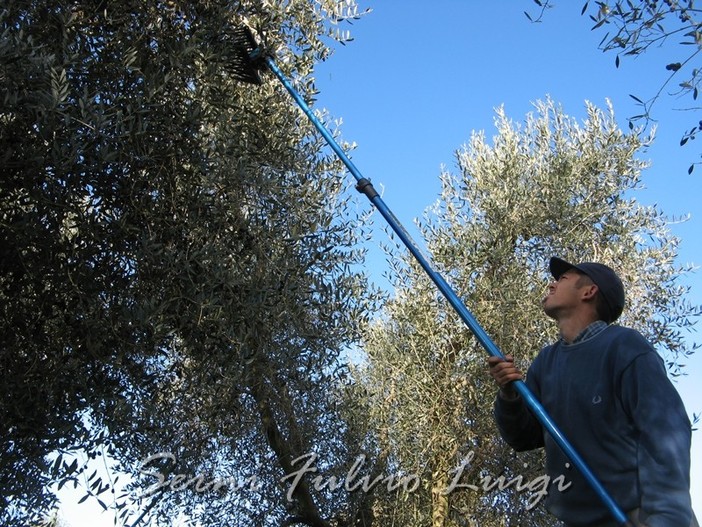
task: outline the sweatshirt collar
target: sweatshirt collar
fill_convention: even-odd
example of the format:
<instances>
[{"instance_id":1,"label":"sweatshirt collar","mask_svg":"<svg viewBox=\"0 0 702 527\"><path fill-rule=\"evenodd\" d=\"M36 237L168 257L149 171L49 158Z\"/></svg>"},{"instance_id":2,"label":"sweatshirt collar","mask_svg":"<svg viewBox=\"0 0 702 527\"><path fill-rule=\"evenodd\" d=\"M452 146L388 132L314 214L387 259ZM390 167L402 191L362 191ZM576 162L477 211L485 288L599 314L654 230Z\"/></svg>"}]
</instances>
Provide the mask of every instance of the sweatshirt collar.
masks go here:
<instances>
[{"instance_id":1,"label":"sweatshirt collar","mask_svg":"<svg viewBox=\"0 0 702 527\"><path fill-rule=\"evenodd\" d=\"M593 322L580 332L571 343L567 343L561 337L562 344L567 346L576 344L594 337L607 327L609 327L607 323L601 320Z\"/></svg>"}]
</instances>

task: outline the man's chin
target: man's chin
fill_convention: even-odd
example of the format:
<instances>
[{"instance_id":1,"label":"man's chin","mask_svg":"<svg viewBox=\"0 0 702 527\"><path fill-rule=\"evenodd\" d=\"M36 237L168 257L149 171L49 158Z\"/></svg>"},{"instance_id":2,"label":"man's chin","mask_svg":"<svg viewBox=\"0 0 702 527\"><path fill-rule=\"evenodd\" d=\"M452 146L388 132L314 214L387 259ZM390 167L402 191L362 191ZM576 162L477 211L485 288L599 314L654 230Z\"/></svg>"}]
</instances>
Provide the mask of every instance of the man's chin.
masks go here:
<instances>
[{"instance_id":1,"label":"man's chin","mask_svg":"<svg viewBox=\"0 0 702 527\"><path fill-rule=\"evenodd\" d=\"M558 310L548 305L546 301L542 301L542 307L545 314L549 317L553 319L557 319L557 316Z\"/></svg>"}]
</instances>

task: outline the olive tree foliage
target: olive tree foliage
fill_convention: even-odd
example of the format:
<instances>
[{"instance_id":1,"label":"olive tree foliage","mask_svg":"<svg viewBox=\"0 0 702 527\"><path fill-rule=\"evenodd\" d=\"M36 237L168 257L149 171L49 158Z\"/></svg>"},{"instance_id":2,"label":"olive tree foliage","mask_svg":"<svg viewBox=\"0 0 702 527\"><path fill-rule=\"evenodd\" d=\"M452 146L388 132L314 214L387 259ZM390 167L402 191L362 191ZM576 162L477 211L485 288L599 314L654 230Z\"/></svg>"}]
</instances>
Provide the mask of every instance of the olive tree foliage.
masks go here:
<instances>
[{"instance_id":1,"label":"olive tree foliage","mask_svg":"<svg viewBox=\"0 0 702 527\"><path fill-rule=\"evenodd\" d=\"M539 305L549 280L547 265L552 254L576 261L596 260L612 265L621 274L629 297L622 323L637 328L656 345L674 374L696 346L684 337L702 311L685 300L687 290L677 283L690 269L675 263L679 241L668 230L666 216L655 207L642 205L634 199L647 163L637 157L652 138L618 128L611 106L601 110L588 102L582 123L567 115L553 100L538 101L522 124L512 122L500 108L495 115L497 134L491 143L483 132L474 134L467 145L457 152L458 173L443 172L440 198L418 223L437 270L445 277L498 347L525 370L540 348L557 338L555 324L543 314ZM368 326L365 339L366 361L356 374L371 395L370 426L391 470L420 476L421 486L396 501L388 499L376 506L389 518L402 518L402 525L462 526L467 525L553 525L542 504L543 491L557 492L557 483L545 481L539 452L515 454L499 437L491 412L497 389L487 371L487 355L423 271L402 249L389 247L396 295L383 309L383 316Z\"/></svg>"},{"instance_id":2,"label":"olive tree foliage","mask_svg":"<svg viewBox=\"0 0 702 527\"><path fill-rule=\"evenodd\" d=\"M622 60L642 55L653 49L663 49L669 58L658 66L668 72L663 83L648 94L630 94L641 109L641 113L628 117L631 129L636 125L647 124L655 120L654 107L663 95L688 99L690 106L683 108L694 116L690 118L691 127L684 132L680 141L681 146L694 139L702 129L700 107L697 102L702 74L702 63L699 58L702 47L702 22L699 10L693 0L647 0L638 2L617 0L613 1L586 1L582 7L582 15L587 14L593 24L591 28L604 34L598 48L605 52L615 53L615 67L619 67ZM524 12L531 21L541 21L547 9L555 4L550 0L533 0L538 6L538 13ZM688 172L692 172L698 162L690 165Z\"/></svg>"},{"instance_id":3,"label":"olive tree foliage","mask_svg":"<svg viewBox=\"0 0 702 527\"><path fill-rule=\"evenodd\" d=\"M96 1L8 0L0 10L0 146L3 176L0 181L0 311L3 326L0 348L0 524L24 524L40 519L55 503L48 486L87 483L86 496L119 513L118 521L134 526L146 515L166 526L180 510L207 524L254 525L294 523L320 526L351 521L359 509L350 497L288 478L299 457L311 452L331 475L353 460L356 441L339 408L338 384L347 375L339 352L354 342L374 300L360 272L358 213L346 194L340 169L280 85L264 73L262 86L243 84L232 74L237 30L247 24L308 99L314 95L313 64L327 57L342 21L359 16L354 2L290 0ZM185 489L181 479L199 474L230 483ZM107 477L94 472L90 461L104 454L117 471ZM156 473L180 478L181 486L157 485ZM126 488L115 481L121 471L132 475ZM247 479L259 483L238 491L235 483Z\"/></svg>"}]
</instances>

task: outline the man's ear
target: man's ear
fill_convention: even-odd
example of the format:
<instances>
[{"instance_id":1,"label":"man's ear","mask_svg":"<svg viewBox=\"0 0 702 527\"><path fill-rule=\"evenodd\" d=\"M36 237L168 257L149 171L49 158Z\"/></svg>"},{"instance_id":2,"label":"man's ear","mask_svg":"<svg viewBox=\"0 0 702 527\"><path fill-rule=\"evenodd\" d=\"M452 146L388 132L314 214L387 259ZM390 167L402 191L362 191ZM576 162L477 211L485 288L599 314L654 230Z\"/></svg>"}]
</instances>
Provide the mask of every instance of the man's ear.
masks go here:
<instances>
[{"instance_id":1,"label":"man's ear","mask_svg":"<svg viewBox=\"0 0 702 527\"><path fill-rule=\"evenodd\" d=\"M593 284L591 284L582 288L582 292L581 292L583 300L590 300L594 298L599 290L597 285Z\"/></svg>"}]
</instances>

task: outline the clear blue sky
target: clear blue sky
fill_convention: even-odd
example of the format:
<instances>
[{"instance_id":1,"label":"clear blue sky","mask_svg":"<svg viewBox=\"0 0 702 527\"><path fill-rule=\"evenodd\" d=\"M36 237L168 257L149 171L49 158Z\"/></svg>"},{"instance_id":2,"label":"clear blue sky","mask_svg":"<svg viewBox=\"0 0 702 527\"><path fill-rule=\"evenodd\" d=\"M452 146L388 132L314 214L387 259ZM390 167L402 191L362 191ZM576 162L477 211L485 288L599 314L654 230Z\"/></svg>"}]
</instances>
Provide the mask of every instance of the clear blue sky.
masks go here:
<instances>
[{"instance_id":1,"label":"clear blue sky","mask_svg":"<svg viewBox=\"0 0 702 527\"><path fill-rule=\"evenodd\" d=\"M667 53L653 52L635 60L625 59L616 70L613 56L596 50L603 33L590 31L590 19L579 15L583 2L557 0L541 24L531 24L522 12L537 8L533 1L406 0L360 1L360 6L374 11L348 28L356 40L338 48L332 57L317 69L318 108L327 108L333 116L343 118L343 138L359 144L351 157L364 176L372 179L377 189L384 188L384 200L406 227L438 198L440 165L454 170L454 152L468 141L473 130L485 130L488 136L494 135L494 108L504 104L509 117L520 122L532 108L532 102L550 95L569 114L582 119L585 99L603 107L609 97L624 128L627 116L640 113L629 93L645 98L652 96L666 77L665 64L682 58L674 45ZM680 263L702 263L702 203L702 166L688 176L688 164L699 159L702 144L699 140L683 148L679 146L680 135L696 117L675 108L685 108L688 101L665 98L653 112L659 123L656 143L643 155L654 163L642 178L648 189L637 196L645 204L657 203L669 216L692 215L688 222L671 226L672 232L682 239ZM676 382L690 415L702 412L702 357L699 353L687 362L688 377ZM95 516L94 505L65 508L64 515L73 527L112 525L108 515ZM699 517L702 513L702 431L693 435L693 501ZM685 281L692 289L689 299L702 305L702 278L699 272Z\"/></svg>"}]
</instances>

